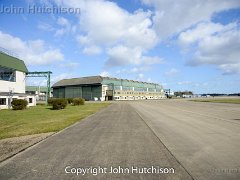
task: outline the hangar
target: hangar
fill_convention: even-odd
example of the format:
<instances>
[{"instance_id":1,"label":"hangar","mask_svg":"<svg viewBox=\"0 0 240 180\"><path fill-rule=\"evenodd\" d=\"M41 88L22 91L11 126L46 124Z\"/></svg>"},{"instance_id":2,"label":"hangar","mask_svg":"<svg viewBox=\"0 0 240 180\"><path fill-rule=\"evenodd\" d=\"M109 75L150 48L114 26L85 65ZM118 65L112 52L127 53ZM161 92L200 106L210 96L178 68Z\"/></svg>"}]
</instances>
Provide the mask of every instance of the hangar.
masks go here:
<instances>
[{"instance_id":1,"label":"hangar","mask_svg":"<svg viewBox=\"0 0 240 180\"><path fill-rule=\"evenodd\" d=\"M99 100L103 101L112 100L130 100L153 99L160 99L165 98L165 94L162 86L158 84L138 81L123 79L113 78L109 77L95 76L88 76L90 77L85 77L68 79L64 79L57 82L52 86L53 90L53 97L58 98L71 98L80 97L86 100Z\"/></svg>"}]
</instances>

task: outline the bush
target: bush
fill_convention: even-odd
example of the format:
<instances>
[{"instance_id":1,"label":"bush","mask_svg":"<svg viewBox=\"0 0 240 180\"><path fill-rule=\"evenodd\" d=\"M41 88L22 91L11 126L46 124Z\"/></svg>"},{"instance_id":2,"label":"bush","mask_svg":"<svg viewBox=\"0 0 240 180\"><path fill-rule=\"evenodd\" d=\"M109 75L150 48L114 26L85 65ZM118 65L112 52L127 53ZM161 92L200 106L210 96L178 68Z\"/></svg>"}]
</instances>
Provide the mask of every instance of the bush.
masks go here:
<instances>
[{"instance_id":1,"label":"bush","mask_svg":"<svg viewBox=\"0 0 240 180\"><path fill-rule=\"evenodd\" d=\"M54 110L65 109L67 105L67 100L63 98L58 98L60 99L54 99L52 102L52 107Z\"/></svg>"},{"instance_id":2,"label":"bush","mask_svg":"<svg viewBox=\"0 0 240 180\"><path fill-rule=\"evenodd\" d=\"M53 105L53 101L57 100L55 99L57 98L48 98L47 102L49 106L50 105Z\"/></svg>"},{"instance_id":3,"label":"bush","mask_svg":"<svg viewBox=\"0 0 240 180\"><path fill-rule=\"evenodd\" d=\"M84 105L85 104L85 100L82 98L74 98L73 100L73 104L74 106L79 105Z\"/></svg>"},{"instance_id":4,"label":"bush","mask_svg":"<svg viewBox=\"0 0 240 180\"><path fill-rule=\"evenodd\" d=\"M73 102L73 98L67 98L68 104L72 104Z\"/></svg>"},{"instance_id":5,"label":"bush","mask_svg":"<svg viewBox=\"0 0 240 180\"><path fill-rule=\"evenodd\" d=\"M27 100L20 99L16 99L12 101L11 106L12 104L12 109L15 110L21 110L26 109L26 108L28 104Z\"/></svg>"}]
</instances>

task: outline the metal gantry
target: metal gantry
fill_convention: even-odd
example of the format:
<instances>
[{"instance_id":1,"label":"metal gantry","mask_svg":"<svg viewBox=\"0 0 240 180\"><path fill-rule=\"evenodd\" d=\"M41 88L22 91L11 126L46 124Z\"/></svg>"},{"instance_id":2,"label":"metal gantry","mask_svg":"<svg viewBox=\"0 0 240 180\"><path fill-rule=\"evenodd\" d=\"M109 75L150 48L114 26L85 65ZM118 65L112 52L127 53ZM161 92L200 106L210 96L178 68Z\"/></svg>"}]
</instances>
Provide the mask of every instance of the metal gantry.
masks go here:
<instances>
[{"instance_id":1,"label":"metal gantry","mask_svg":"<svg viewBox=\"0 0 240 180\"><path fill-rule=\"evenodd\" d=\"M47 101L50 96L51 88L51 83L50 85L51 81L50 80L52 72L50 71L39 72L35 71L37 72L28 72L26 73L26 77L43 77L47 78L47 88L46 101L47 103Z\"/></svg>"}]
</instances>

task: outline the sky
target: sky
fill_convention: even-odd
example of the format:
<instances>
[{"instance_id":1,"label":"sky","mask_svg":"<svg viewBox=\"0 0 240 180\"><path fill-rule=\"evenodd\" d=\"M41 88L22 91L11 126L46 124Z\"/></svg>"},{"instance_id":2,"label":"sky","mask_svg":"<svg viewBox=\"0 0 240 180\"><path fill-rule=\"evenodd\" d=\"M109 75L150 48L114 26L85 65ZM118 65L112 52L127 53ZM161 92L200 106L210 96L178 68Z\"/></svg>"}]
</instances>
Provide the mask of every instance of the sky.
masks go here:
<instances>
[{"instance_id":1,"label":"sky","mask_svg":"<svg viewBox=\"0 0 240 180\"><path fill-rule=\"evenodd\" d=\"M63 79L98 75L142 81L157 83L161 84L166 89L177 91L191 90L195 93L240 93L240 0L211 0L207 1L197 0L108 0L42 0L38 1L30 0L0 0L0 47L6 49L24 61L29 71L53 71L51 83ZM27 85L46 85L46 80L41 78L27 78Z\"/></svg>"}]
</instances>

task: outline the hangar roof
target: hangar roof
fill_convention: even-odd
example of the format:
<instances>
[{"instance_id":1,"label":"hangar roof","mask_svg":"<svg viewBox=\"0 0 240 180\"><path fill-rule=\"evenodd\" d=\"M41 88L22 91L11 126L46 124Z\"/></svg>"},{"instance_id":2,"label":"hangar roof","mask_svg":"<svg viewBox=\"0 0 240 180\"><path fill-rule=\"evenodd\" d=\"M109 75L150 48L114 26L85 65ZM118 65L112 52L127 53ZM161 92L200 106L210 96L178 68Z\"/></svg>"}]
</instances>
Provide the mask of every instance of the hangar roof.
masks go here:
<instances>
[{"instance_id":1,"label":"hangar roof","mask_svg":"<svg viewBox=\"0 0 240 180\"><path fill-rule=\"evenodd\" d=\"M54 84L53 85L52 87L72 86L77 85L84 85L97 84L101 84L105 82L105 84L107 80L110 80L110 82L120 81L127 82L133 82L148 85L154 86L158 84L152 83L137 81L136 81L125 79L121 79L109 77L95 76L89 76L87 77L76 78L68 79L64 79L59 81Z\"/></svg>"},{"instance_id":2,"label":"hangar roof","mask_svg":"<svg viewBox=\"0 0 240 180\"><path fill-rule=\"evenodd\" d=\"M77 85L84 84L82 85L93 84L101 84L101 83L103 79L101 76L90 76L88 77L75 78L69 79L64 79L59 81L54 84L53 85L52 87L69 86L73 85Z\"/></svg>"}]
</instances>

